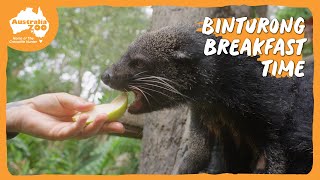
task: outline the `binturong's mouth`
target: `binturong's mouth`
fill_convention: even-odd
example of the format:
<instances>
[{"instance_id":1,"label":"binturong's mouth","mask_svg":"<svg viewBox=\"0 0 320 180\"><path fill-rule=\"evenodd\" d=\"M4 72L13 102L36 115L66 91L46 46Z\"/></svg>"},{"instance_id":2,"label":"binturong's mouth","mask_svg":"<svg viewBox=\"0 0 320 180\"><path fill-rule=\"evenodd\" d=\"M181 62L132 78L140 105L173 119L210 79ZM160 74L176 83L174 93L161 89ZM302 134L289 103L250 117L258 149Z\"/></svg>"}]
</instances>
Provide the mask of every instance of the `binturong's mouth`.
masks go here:
<instances>
[{"instance_id":1,"label":"binturong's mouth","mask_svg":"<svg viewBox=\"0 0 320 180\"><path fill-rule=\"evenodd\" d=\"M135 96L135 99L133 103L131 103L128 109L128 112L134 114L142 113L142 112L144 108L144 106L145 102L144 104L145 99L143 95L140 91L136 90L132 90Z\"/></svg>"}]
</instances>

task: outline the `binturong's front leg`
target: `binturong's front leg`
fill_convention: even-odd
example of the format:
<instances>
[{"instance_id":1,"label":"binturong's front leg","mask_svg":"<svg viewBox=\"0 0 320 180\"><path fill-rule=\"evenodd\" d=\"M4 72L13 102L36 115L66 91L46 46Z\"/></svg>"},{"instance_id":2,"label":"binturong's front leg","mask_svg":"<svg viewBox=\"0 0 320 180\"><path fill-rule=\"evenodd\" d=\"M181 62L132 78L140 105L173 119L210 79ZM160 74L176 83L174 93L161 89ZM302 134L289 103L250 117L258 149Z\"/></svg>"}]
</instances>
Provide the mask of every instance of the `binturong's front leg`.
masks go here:
<instances>
[{"instance_id":1,"label":"binturong's front leg","mask_svg":"<svg viewBox=\"0 0 320 180\"><path fill-rule=\"evenodd\" d=\"M267 146L265 151L266 157L266 168L265 173L270 174L282 174L286 173L287 164L287 160L284 148L283 147L281 144L277 142L273 142Z\"/></svg>"},{"instance_id":2,"label":"binturong's front leg","mask_svg":"<svg viewBox=\"0 0 320 180\"><path fill-rule=\"evenodd\" d=\"M261 152L258 159L254 173L265 174L285 174L287 169L288 161L287 163L287 158L284 147L283 146L280 142L275 139L272 140L274 141L269 142L266 146Z\"/></svg>"},{"instance_id":3,"label":"binturong's front leg","mask_svg":"<svg viewBox=\"0 0 320 180\"><path fill-rule=\"evenodd\" d=\"M209 163L207 167L206 172L210 174L219 174L227 172L227 164L225 156L226 155L224 149L225 149L222 142L221 143L221 139L216 138L214 141L211 151L211 155Z\"/></svg>"},{"instance_id":4,"label":"binturong's front leg","mask_svg":"<svg viewBox=\"0 0 320 180\"><path fill-rule=\"evenodd\" d=\"M211 135L207 127L198 119L197 114L193 112L189 120L188 118L185 132L177 155L176 160L172 174L196 174L202 171L207 168L210 158L211 149L212 145Z\"/></svg>"},{"instance_id":5,"label":"binturong's front leg","mask_svg":"<svg viewBox=\"0 0 320 180\"><path fill-rule=\"evenodd\" d=\"M228 128L224 127L225 128L220 128L220 132L218 136L216 136L212 147L211 154L210 162L207 169L207 173L211 174L230 173L251 173L251 166L253 153L250 146L239 138L235 137L230 132Z\"/></svg>"}]
</instances>

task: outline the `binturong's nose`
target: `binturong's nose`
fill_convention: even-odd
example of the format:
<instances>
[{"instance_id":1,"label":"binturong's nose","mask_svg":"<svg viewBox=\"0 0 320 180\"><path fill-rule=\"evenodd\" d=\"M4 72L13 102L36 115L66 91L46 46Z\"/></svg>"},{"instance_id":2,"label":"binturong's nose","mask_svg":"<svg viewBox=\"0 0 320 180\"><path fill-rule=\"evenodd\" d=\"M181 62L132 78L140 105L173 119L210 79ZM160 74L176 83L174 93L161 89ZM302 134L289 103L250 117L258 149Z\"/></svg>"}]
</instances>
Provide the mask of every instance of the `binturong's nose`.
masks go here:
<instances>
[{"instance_id":1,"label":"binturong's nose","mask_svg":"<svg viewBox=\"0 0 320 180\"><path fill-rule=\"evenodd\" d=\"M114 89L119 90L124 90L128 87L127 81L128 83L127 78L125 78L120 75L115 75L113 72L112 68L108 68L101 76L101 81L102 79L103 83Z\"/></svg>"},{"instance_id":2,"label":"binturong's nose","mask_svg":"<svg viewBox=\"0 0 320 180\"><path fill-rule=\"evenodd\" d=\"M101 81L102 79L103 83L109 86L111 85L112 73L110 69L107 69L101 76Z\"/></svg>"}]
</instances>

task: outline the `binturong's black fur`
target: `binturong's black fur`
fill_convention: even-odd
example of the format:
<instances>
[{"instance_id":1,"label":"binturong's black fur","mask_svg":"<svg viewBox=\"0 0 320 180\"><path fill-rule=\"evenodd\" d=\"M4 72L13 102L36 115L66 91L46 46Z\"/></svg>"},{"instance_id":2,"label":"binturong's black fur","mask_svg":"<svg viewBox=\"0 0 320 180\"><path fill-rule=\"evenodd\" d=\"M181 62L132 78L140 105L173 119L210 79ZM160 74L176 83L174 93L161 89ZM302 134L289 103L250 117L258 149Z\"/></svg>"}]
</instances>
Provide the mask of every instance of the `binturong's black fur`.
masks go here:
<instances>
[{"instance_id":1,"label":"binturong's black fur","mask_svg":"<svg viewBox=\"0 0 320 180\"><path fill-rule=\"evenodd\" d=\"M238 173L308 173L312 167L312 128L313 106L313 57L306 60L306 64L303 70L306 76L299 78L288 78L262 77L263 66L256 58L243 55L233 57L227 54L219 55L205 56L203 52L207 36L195 31L196 27L183 26L166 27L156 31L145 33L132 43L123 57L102 75L102 79L106 84L115 89L125 91L133 91L137 98L127 111L134 114L145 113L184 104L190 105L192 113L188 150L179 164L174 168L173 172L178 174L206 172L211 173L221 173L225 172Z\"/></svg>"}]
</instances>

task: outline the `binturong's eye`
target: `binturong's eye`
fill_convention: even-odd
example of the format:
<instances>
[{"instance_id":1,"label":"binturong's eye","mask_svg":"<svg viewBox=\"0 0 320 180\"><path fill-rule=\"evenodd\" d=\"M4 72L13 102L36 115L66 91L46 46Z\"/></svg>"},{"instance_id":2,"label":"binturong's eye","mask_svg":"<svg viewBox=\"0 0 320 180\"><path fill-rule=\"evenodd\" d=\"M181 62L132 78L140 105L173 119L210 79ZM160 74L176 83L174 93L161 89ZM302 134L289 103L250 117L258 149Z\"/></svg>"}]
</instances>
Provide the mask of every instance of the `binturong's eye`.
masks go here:
<instances>
[{"instance_id":1,"label":"binturong's eye","mask_svg":"<svg viewBox=\"0 0 320 180\"><path fill-rule=\"evenodd\" d=\"M140 69L144 67L144 63L143 60L139 59L133 59L129 64L130 67L135 68L139 68Z\"/></svg>"}]
</instances>

